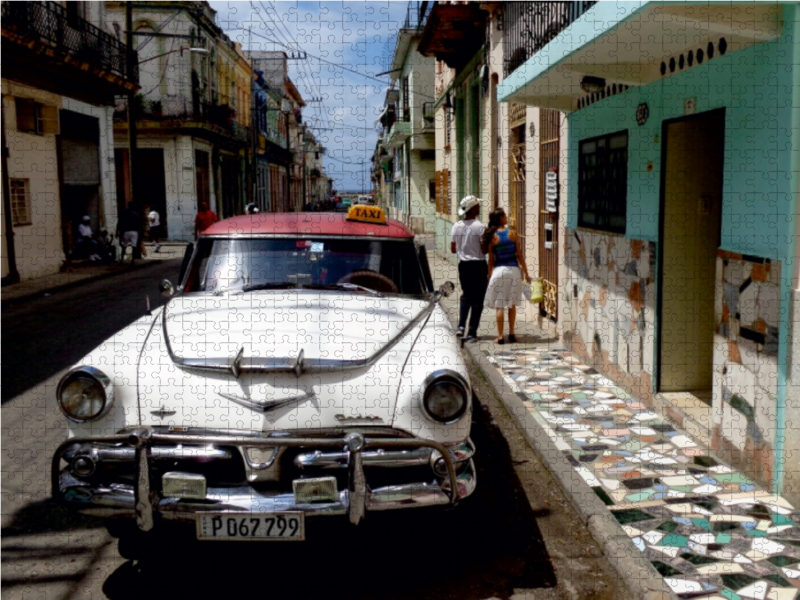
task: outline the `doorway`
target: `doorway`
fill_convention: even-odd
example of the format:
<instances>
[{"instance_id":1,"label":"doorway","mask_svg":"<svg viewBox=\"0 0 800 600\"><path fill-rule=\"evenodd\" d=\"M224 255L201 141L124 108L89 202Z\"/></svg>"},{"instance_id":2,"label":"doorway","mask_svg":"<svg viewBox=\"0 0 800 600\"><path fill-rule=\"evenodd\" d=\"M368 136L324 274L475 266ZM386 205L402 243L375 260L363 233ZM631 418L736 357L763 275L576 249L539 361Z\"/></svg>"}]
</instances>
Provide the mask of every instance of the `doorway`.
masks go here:
<instances>
[{"instance_id":1,"label":"doorway","mask_svg":"<svg viewBox=\"0 0 800 600\"><path fill-rule=\"evenodd\" d=\"M136 149L136 165L141 176L136 179L136 192L138 196L136 199L139 210L144 210L146 206L150 206L151 210L155 210L159 213L161 225L161 236L166 239L168 235L168 219L166 203L166 195L164 153L163 149L158 148Z\"/></svg>"},{"instance_id":2,"label":"doorway","mask_svg":"<svg viewBox=\"0 0 800 600\"><path fill-rule=\"evenodd\" d=\"M720 244L724 155L725 111L721 109L684 118L664 122L662 126L662 155L663 163L660 220L660 266L658 316L659 345L658 352L658 391L685 395L684 401L710 405L713 382L713 360L715 317L716 252Z\"/></svg>"}]
</instances>

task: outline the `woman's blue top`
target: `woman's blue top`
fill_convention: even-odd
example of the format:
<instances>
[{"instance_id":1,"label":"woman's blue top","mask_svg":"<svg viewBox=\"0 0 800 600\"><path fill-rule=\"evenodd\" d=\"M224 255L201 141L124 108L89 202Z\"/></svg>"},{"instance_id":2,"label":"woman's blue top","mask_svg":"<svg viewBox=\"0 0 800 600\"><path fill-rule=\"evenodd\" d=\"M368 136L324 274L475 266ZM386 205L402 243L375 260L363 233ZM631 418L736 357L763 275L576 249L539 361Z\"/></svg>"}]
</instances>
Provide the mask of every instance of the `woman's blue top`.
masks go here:
<instances>
[{"instance_id":1,"label":"woman's blue top","mask_svg":"<svg viewBox=\"0 0 800 600\"><path fill-rule=\"evenodd\" d=\"M510 266L515 267L519 266L517 261L516 242L509 239L509 229L501 231L497 231L497 235L499 239L498 243L494 248L495 256L495 266Z\"/></svg>"}]
</instances>

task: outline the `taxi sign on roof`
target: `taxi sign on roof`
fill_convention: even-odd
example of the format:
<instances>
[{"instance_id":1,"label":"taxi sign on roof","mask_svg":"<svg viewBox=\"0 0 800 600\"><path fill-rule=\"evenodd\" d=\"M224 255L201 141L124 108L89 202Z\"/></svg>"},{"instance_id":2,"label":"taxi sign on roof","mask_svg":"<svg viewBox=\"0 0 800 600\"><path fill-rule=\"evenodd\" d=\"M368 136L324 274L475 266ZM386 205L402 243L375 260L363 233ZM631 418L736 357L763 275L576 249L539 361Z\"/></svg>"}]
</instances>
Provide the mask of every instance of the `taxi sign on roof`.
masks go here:
<instances>
[{"instance_id":1,"label":"taxi sign on roof","mask_svg":"<svg viewBox=\"0 0 800 600\"><path fill-rule=\"evenodd\" d=\"M386 215L383 209L377 206L359 205L354 205L349 210L346 218L350 221L354 221L378 224L386 224Z\"/></svg>"}]
</instances>

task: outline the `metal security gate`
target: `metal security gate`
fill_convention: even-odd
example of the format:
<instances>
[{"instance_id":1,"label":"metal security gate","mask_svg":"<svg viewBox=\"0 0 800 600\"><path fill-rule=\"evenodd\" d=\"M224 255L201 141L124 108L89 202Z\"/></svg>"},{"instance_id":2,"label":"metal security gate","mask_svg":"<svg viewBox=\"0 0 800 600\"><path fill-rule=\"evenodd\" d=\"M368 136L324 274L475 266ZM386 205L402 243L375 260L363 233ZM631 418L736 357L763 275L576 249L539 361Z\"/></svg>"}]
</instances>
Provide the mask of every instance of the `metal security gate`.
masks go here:
<instances>
[{"instance_id":1,"label":"metal security gate","mask_svg":"<svg viewBox=\"0 0 800 600\"><path fill-rule=\"evenodd\" d=\"M509 226L515 230L524 256L526 248L526 226L525 203L526 181L526 155L525 128L524 123L520 126L512 128L512 144L510 150L510 174L511 190L509 207L511 212L508 216Z\"/></svg>"},{"instance_id":2,"label":"metal security gate","mask_svg":"<svg viewBox=\"0 0 800 600\"><path fill-rule=\"evenodd\" d=\"M558 308L558 233L559 199L548 198L548 176L551 190L555 180L556 186L560 176L558 172L560 148L560 115L558 111L542 109L540 113L540 186L539 253L540 261L539 276L543 281L544 300L540 305L540 314L557 322Z\"/></svg>"}]
</instances>

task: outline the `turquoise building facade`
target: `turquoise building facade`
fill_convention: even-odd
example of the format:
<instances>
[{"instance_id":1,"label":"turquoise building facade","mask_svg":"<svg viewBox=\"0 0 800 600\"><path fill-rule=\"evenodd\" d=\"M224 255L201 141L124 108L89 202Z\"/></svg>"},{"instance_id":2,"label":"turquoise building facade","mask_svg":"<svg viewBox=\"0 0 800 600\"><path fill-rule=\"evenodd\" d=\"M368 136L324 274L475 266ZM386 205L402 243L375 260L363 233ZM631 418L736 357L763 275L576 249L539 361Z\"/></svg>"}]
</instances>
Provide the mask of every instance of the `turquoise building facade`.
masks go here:
<instances>
[{"instance_id":1,"label":"turquoise building facade","mask_svg":"<svg viewBox=\"0 0 800 600\"><path fill-rule=\"evenodd\" d=\"M598 2L498 86L498 100L566 111L568 122L566 192L562 208L567 234L561 249L568 279L562 286L560 325L565 341L607 375L649 403L666 410L674 419L694 421L717 454L794 501L800 500L800 437L792 432L800 426L799 351L796 329L800 312L798 285L798 194L800 182L800 4L766 4L627 2Z\"/></svg>"}]
</instances>

